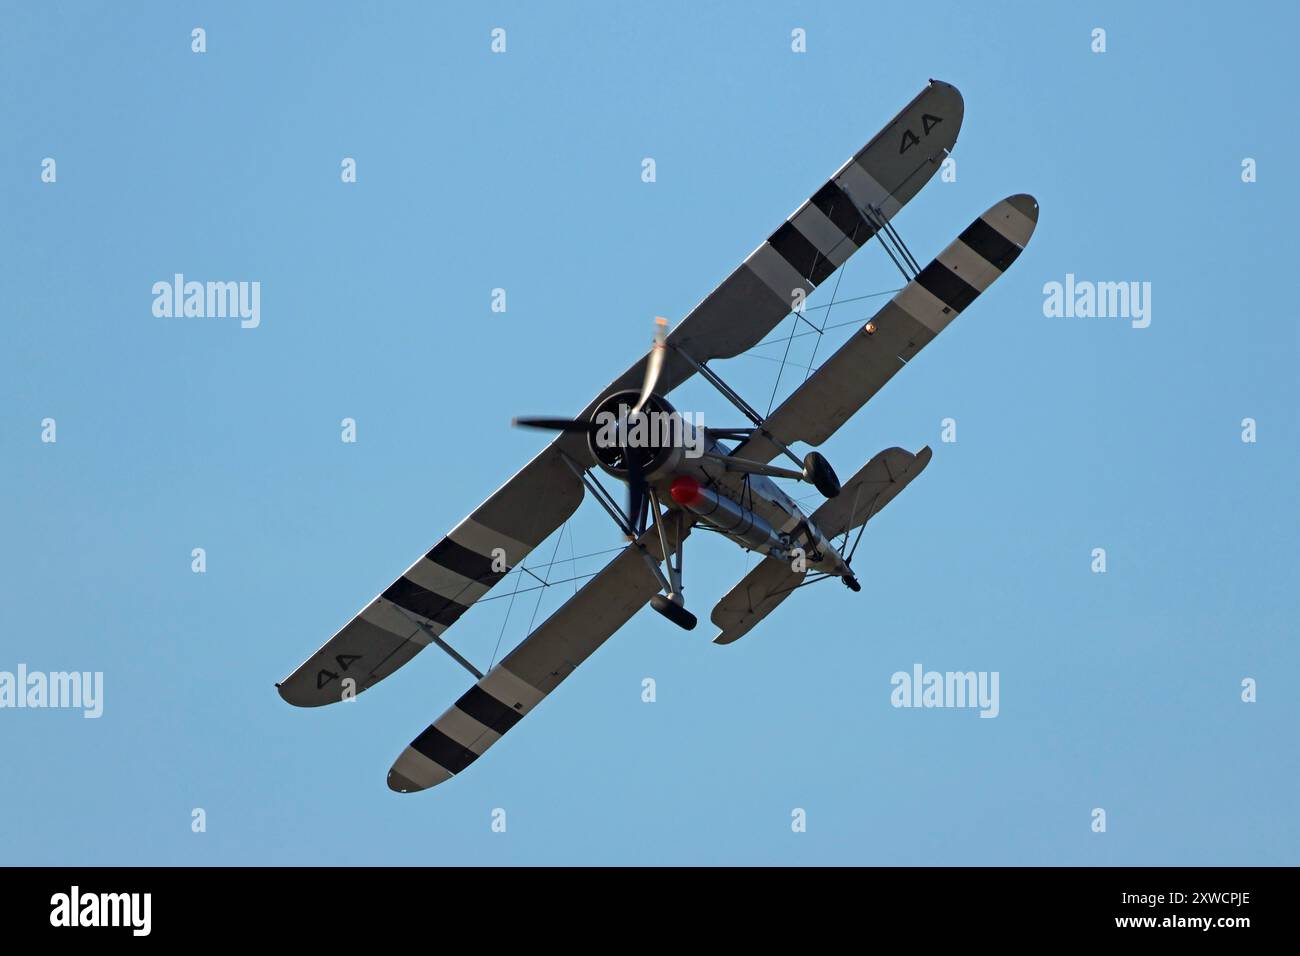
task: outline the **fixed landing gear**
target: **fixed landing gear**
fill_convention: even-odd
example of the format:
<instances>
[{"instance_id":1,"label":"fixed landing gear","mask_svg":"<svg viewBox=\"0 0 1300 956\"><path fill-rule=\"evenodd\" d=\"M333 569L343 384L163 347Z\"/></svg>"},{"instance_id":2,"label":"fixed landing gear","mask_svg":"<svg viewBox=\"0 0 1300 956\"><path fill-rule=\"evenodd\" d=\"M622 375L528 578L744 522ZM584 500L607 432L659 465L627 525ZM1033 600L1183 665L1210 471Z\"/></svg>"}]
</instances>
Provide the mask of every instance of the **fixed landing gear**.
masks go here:
<instances>
[{"instance_id":1,"label":"fixed landing gear","mask_svg":"<svg viewBox=\"0 0 1300 956\"><path fill-rule=\"evenodd\" d=\"M685 630L693 630L698 623L695 616L684 608L682 594L683 541L686 533L685 514L680 509L675 512L675 542L671 540L658 495L652 487L647 487L646 496L659 541L663 566L638 539L634 528L617 509L601 485L589 476L585 470L565 456L563 460L632 542L631 547L638 549L649 570L659 582L663 593L657 594L650 599L650 606L666 618Z\"/></svg>"},{"instance_id":2,"label":"fixed landing gear","mask_svg":"<svg viewBox=\"0 0 1300 956\"><path fill-rule=\"evenodd\" d=\"M658 496L653 489L649 489L648 496L655 526L658 533L666 576L651 562L656 573L666 593L657 594L650 599L650 605L655 611L685 630L694 630L698 619L683 607L682 588L682 574L684 526L684 514L679 509L676 514L676 548L671 547L668 532Z\"/></svg>"},{"instance_id":3,"label":"fixed landing gear","mask_svg":"<svg viewBox=\"0 0 1300 956\"><path fill-rule=\"evenodd\" d=\"M851 575L846 575L841 578L844 585L853 592L856 593L861 591L861 586L855 576Z\"/></svg>"},{"instance_id":4,"label":"fixed landing gear","mask_svg":"<svg viewBox=\"0 0 1300 956\"><path fill-rule=\"evenodd\" d=\"M685 630L693 630L697 624L696 616L663 594L657 594L650 599L650 605L653 609L673 623Z\"/></svg>"}]
</instances>

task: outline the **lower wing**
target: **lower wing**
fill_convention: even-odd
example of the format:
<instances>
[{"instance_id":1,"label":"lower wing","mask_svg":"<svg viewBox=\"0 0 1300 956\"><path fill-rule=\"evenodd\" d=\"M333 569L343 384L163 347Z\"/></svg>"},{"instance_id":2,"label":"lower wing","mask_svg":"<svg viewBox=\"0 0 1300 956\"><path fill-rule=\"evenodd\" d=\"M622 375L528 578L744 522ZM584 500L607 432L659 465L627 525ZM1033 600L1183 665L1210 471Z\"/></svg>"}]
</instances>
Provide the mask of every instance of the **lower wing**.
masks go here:
<instances>
[{"instance_id":1,"label":"lower wing","mask_svg":"<svg viewBox=\"0 0 1300 956\"><path fill-rule=\"evenodd\" d=\"M525 716L660 590L660 584L639 547L644 547L652 559L662 558L657 535L652 528L636 544L625 549L403 750L388 773L388 787L399 792L418 792L443 782L465 769ZM675 526L671 526L669 546L675 546Z\"/></svg>"}]
</instances>

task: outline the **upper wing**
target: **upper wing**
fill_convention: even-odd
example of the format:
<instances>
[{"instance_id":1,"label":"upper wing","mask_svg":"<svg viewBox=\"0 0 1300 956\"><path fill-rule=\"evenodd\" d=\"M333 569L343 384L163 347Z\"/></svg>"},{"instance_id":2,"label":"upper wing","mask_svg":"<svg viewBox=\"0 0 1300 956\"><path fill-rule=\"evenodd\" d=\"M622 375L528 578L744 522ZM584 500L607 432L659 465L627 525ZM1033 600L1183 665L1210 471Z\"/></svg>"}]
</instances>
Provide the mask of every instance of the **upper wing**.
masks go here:
<instances>
[{"instance_id":1,"label":"upper wing","mask_svg":"<svg viewBox=\"0 0 1300 956\"><path fill-rule=\"evenodd\" d=\"M682 349L697 362L733 357L755 346L791 312L796 302L819 286L877 231L860 211L867 208L878 221L888 222L931 178L956 142L964 112L963 98L954 86L933 80L875 137L792 214L740 266L682 320L671 332L659 389L664 394L690 377L695 370L677 351ZM589 416L602 398L614 391L640 387L644 377L644 356L600 394L583 413ZM559 439L575 460L590 462L590 453L580 435Z\"/></svg>"},{"instance_id":2,"label":"upper wing","mask_svg":"<svg viewBox=\"0 0 1300 956\"><path fill-rule=\"evenodd\" d=\"M276 687L287 702L300 706L319 706L365 690L402 666L457 620L476 601L576 511L583 497L582 483L566 465L554 442L522 469Z\"/></svg>"},{"instance_id":3,"label":"upper wing","mask_svg":"<svg viewBox=\"0 0 1300 956\"><path fill-rule=\"evenodd\" d=\"M1031 238L1038 218L1038 206L1033 197L1021 194L1002 200L979 217L796 390L764 421L763 431L787 445L800 441L816 446L824 442L1013 263ZM779 453L778 446L759 432L734 449L737 457L768 462Z\"/></svg>"},{"instance_id":4,"label":"upper wing","mask_svg":"<svg viewBox=\"0 0 1300 956\"><path fill-rule=\"evenodd\" d=\"M388 787L399 792L414 792L440 784L469 765L528 713L660 590L660 584L635 545L625 549L411 743L397 758L388 774ZM652 528L640 541L655 559L662 558L657 536ZM676 523L669 526L670 547L676 544Z\"/></svg>"}]
</instances>

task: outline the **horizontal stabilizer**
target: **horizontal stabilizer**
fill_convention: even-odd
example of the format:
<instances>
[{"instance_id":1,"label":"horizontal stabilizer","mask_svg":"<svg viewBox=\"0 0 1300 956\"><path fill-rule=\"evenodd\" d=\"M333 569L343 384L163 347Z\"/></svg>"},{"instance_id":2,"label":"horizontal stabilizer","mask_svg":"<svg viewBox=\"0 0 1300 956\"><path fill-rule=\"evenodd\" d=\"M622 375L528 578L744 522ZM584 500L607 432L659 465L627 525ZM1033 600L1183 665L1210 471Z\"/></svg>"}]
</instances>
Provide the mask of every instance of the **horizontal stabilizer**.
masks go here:
<instances>
[{"instance_id":1,"label":"horizontal stabilizer","mask_svg":"<svg viewBox=\"0 0 1300 956\"><path fill-rule=\"evenodd\" d=\"M932 456L932 450L927 446L914 455L900 448L891 448L879 453L842 486L840 494L822 504L812 515L813 522L829 539L862 526L877 513L926 467Z\"/></svg>"},{"instance_id":2,"label":"horizontal stabilizer","mask_svg":"<svg viewBox=\"0 0 1300 956\"><path fill-rule=\"evenodd\" d=\"M728 644L743 636L772 611L803 581L805 575L792 571L789 561L768 557L759 564L716 605L711 614L711 621L721 629L713 643Z\"/></svg>"},{"instance_id":3,"label":"horizontal stabilizer","mask_svg":"<svg viewBox=\"0 0 1300 956\"><path fill-rule=\"evenodd\" d=\"M812 516L813 523L830 539L864 525L924 469L933 455L928 446L914 455L900 448L890 448L879 453L844 484L838 496L825 502ZM743 636L771 612L804 581L804 574L793 571L787 561L769 557L762 561L715 606L710 620L721 629L713 643L728 644Z\"/></svg>"}]
</instances>

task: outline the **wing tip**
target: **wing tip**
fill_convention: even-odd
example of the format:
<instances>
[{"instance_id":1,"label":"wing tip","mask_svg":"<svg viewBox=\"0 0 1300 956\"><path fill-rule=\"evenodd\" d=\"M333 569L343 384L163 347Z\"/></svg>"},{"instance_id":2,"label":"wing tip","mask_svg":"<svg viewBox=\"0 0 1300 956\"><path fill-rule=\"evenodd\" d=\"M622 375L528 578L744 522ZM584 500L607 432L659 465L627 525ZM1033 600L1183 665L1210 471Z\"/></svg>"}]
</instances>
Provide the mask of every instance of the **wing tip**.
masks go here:
<instances>
[{"instance_id":1,"label":"wing tip","mask_svg":"<svg viewBox=\"0 0 1300 956\"><path fill-rule=\"evenodd\" d=\"M390 790L397 793L412 793L419 792L428 788L419 785L404 776L394 769L390 769L387 776L387 784Z\"/></svg>"},{"instance_id":2,"label":"wing tip","mask_svg":"<svg viewBox=\"0 0 1300 956\"><path fill-rule=\"evenodd\" d=\"M927 87L941 90L952 98L951 108L956 119L956 129L952 132L949 150L955 147L957 137L964 118L964 97L960 90L953 84L939 79L930 78Z\"/></svg>"},{"instance_id":3,"label":"wing tip","mask_svg":"<svg viewBox=\"0 0 1300 956\"><path fill-rule=\"evenodd\" d=\"M332 702L332 698L320 699L314 697L302 695L291 682L288 677L284 681L275 683L275 687L281 699L292 706L301 707L316 707Z\"/></svg>"},{"instance_id":4,"label":"wing tip","mask_svg":"<svg viewBox=\"0 0 1300 956\"><path fill-rule=\"evenodd\" d=\"M1025 249L1037 228L1040 209L1035 197L1027 193L1018 193L1006 197L988 209L980 218L1021 250ZM1009 263L1001 269L1004 273Z\"/></svg>"},{"instance_id":5,"label":"wing tip","mask_svg":"<svg viewBox=\"0 0 1300 956\"><path fill-rule=\"evenodd\" d=\"M951 93L956 99L960 105L964 107L964 98L957 86L950 82L931 77L927 81L930 86L941 88Z\"/></svg>"},{"instance_id":6,"label":"wing tip","mask_svg":"<svg viewBox=\"0 0 1300 956\"><path fill-rule=\"evenodd\" d=\"M452 778L455 774L416 749L414 745L407 746L394 762L387 775L387 783L390 790L400 793L413 793L427 790Z\"/></svg>"},{"instance_id":7,"label":"wing tip","mask_svg":"<svg viewBox=\"0 0 1300 956\"><path fill-rule=\"evenodd\" d=\"M1039 216L1039 205L1035 197L1025 192L1008 197L1005 201L1032 222L1037 223Z\"/></svg>"}]
</instances>

